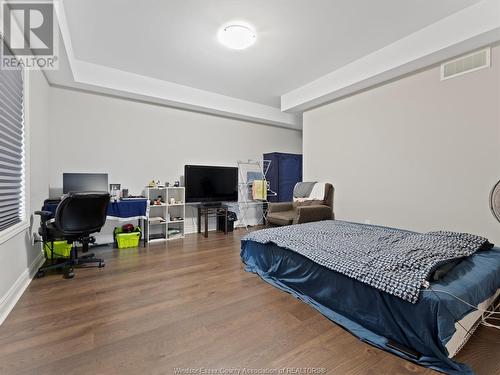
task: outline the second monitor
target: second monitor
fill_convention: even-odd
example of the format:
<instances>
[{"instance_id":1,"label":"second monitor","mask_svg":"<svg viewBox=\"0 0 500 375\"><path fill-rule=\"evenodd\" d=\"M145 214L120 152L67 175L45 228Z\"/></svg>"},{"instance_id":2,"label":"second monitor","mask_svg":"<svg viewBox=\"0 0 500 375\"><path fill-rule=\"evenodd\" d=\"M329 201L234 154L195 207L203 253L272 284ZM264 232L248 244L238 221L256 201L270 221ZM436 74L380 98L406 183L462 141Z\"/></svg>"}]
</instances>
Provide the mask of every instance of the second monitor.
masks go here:
<instances>
[{"instance_id":1,"label":"second monitor","mask_svg":"<svg viewBox=\"0 0 500 375\"><path fill-rule=\"evenodd\" d=\"M63 193L65 194L71 192L108 192L108 174L104 173L63 173Z\"/></svg>"}]
</instances>

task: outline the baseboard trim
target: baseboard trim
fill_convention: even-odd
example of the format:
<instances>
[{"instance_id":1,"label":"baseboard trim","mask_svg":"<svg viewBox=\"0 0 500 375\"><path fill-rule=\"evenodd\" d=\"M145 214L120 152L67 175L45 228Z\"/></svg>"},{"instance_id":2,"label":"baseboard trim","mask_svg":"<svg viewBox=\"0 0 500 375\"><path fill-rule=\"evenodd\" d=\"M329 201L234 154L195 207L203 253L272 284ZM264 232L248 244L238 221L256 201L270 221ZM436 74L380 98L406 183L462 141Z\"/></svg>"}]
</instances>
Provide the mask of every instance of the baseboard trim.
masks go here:
<instances>
[{"instance_id":1,"label":"baseboard trim","mask_svg":"<svg viewBox=\"0 0 500 375\"><path fill-rule=\"evenodd\" d=\"M45 258L43 252L40 253L27 269L26 268L7 292L5 295L0 298L0 325L2 324L14 307L28 286L39 268L44 264Z\"/></svg>"}]
</instances>

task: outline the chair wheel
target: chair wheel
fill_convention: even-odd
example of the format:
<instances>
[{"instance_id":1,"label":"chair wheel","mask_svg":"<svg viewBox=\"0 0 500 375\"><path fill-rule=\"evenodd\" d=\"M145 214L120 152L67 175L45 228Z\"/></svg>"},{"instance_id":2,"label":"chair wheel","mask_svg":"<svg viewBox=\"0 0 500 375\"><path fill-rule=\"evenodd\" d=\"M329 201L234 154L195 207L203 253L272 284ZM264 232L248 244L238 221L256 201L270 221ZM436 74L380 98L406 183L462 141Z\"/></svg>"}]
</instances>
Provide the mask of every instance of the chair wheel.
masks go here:
<instances>
[{"instance_id":1,"label":"chair wheel","mask_svg":"<svg viewBox=\"0 0 500 375\"><path fill-rule=\"evenodd\" d=\"M73 268L69 268L67 272L64 274L64 278L67 279L75 278L73 277L75 276Z\"/></svg>"},{"instance_id":2,"label":"chair wheel","mask_svg":"<svg viewBox=\"0 0 500 375\"><path fill-rule=\"evenodd\" d=\"M35 278L43 278L45 276L45 272L42 270L41 270L37 272Z\"/></svg>"}]
</instances>

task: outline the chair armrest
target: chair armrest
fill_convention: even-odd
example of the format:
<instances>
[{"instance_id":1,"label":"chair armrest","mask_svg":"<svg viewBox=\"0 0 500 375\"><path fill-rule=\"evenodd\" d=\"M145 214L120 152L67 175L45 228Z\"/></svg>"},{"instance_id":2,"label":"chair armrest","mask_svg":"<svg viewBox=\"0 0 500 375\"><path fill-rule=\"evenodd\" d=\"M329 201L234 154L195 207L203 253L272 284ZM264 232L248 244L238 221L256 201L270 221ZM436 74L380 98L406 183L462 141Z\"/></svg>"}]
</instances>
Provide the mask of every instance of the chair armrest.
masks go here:
<instances>
[{"instance_id":1,"label":"chair armrest","mask_svg":"<svg viewBox=\"0 0 500 375\"><path fill-rule=\"evenodd\" d=\"M45 221L52 216L53 216L53 213L50 211L43 210L41 211L35 211L34 214L40 216L42 221Z\"/></svg>"},{"instance_id":2,"label":"chair armrest","mask_svg":"<svg viewBox=\"0 0 500 375\"><path fill-rule=\"evenodd\" d=\"M313 205L309 206L304 206L298 207L297 211L298 213L296 219L294 220L294 224L304 223L317 221L328 220L332 219L333 215L333 211L331 207L324 205Z\"/></svg>"},{"instance_id":3,"label":"chair armrest","mask_svg":"<svg viewBox=\"0 0 500 375\"><path fill-rule=\"evenodd\" d=\"M293 210L293 203L291 202L282 202L280 203L269 203L268 208L268 213L276 212L280 212Z\"/></svg>"}]
</instances>

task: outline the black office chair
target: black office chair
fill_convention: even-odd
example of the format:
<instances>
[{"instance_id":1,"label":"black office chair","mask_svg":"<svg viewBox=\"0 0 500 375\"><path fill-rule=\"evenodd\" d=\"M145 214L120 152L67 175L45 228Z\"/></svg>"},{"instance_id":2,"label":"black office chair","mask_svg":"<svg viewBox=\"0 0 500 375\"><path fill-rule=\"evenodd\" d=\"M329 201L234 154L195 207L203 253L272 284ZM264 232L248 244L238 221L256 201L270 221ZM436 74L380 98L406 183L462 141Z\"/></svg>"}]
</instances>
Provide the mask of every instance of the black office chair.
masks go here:
<instances>
[{"instance_id":1,"label":"black office chair","mask_svg":"<svg viewBox=\"0 0 500 375\"><path fill-rule=\"evenodd\" d=\"M78 193L68 193L58 204L54 215L52 211L45 210L34 213L41 216L41 225L39 232L42 237L44 245L49 244L51 251L51 258L47 265L42 266L37 273L37 277L43 277L46 271L57 269L63 269L65 278L70 278L74 277L74 266L83 264L94 263L98 263L98 268L105 267L104 260L96 258L94 254L87 254L78 258L78 250L76 244L78 242L82 244L82 250L84 253L88 252L89 244L94 243L96 239L90 235L100 231L106 220L107 207L111 196L107 193L80 192ZM66 240L68 244L73 244L72 248L70 258L61 261L61 259L54 259L54 241L58 240ZM48 201L44 203L44 209L46 208Z\"/></svg>"}]
</instances>

